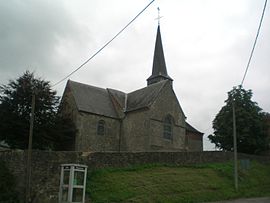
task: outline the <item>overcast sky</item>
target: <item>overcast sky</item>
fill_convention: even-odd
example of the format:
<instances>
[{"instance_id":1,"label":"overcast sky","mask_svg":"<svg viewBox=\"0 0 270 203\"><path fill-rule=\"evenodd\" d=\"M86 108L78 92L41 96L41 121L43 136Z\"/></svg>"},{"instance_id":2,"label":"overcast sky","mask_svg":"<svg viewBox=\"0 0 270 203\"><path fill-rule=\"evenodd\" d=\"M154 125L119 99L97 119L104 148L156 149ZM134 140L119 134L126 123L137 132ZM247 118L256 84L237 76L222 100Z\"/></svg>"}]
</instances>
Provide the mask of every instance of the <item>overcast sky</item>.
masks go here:
<instances>
[{"instance_id":1,"label":"overcast sky","mask_svg":"<svg viewBox=\"0 0 270 203\"><path fill-rule=\"evenodd\" d=\"M212 131L212 120L224 104L228 91L241 83L248 59L255 37L265 0L157 0L114 41L85 66L69 79L104 88L113 88L127 93L146 86L146 80L151 74L155 40L157 27L157 7L160 7L161 17L161 33L168 74L174 79L174 88L189 123L204 133L204 148L209 150L214 148L206 138ZM36 75L48 80L53 84L57 82L79 66L107 42L148 4L150 0L138 0L134 1L120 0L53 0L10 0L0 2L0 84L6 84L11 79L15 79L23 74L27 70L34 71ZM254 94L253 98L264 111L270 112L270 21L270 12L268 4L261 31L250 68L244 84L244 89L252 89ZM66 81L54 87L60 96L62 94Z\"/></svg>"}]
</instances>

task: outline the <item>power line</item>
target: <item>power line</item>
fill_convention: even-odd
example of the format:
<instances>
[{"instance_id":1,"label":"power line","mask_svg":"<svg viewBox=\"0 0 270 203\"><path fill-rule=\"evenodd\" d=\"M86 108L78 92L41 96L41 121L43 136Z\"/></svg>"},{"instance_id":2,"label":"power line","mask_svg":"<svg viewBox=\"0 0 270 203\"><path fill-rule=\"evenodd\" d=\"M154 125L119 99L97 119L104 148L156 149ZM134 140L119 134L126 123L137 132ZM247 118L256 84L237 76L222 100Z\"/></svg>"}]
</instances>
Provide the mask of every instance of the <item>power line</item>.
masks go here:
<instances>
[{"instance_id":1,"label":"power line","mask_svg":"<svg viewBox=\"0 0 270 203\"><path fill-rule=\"evenodd\" d=\"M132 23L149 7L155 0L153 0L143 9L123 28L110 40L106 43L97 51L89 58L76 69L62 79L57 82L51 86L53 87L59 84L65 80L76 72L80 69L85 65L92 59L107 46L116 38Z\"/></svg>"},{"instance_id":2,"label":"power line","mask_svg":"<svg viewBox=\"0 0 270 203\"><path fill-rule=\"evenodd\" d=\"M267 0L265 0L265 3L263 9L262 14L259 25L256 36L252 49L250 55L245 71L240 87L242 87L244 81L248 70L249 68L250 63L253 55L254 51L257 41L259 34L263 19L267 3Z\"/></svg>"}]
</instances>

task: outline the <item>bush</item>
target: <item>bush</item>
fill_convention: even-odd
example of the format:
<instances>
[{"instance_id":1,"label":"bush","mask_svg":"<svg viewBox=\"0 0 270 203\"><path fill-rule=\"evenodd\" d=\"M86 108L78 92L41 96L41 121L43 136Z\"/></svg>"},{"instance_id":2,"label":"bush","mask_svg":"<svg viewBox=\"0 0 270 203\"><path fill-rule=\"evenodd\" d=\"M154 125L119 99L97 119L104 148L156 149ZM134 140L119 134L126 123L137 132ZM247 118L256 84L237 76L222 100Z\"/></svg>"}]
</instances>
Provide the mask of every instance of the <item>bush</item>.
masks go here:
<instances>
[{"instance_id":1,"label":"bush","mask_svg":"<svg viewBox=\"0 0 270 203\"><path fill-rule=\"evenodd\" d=\"M18 199L17 194L15 191L15 180L14 176L10 173L9 169L6 167L5 163L0 161L0 199L0 203L14 203L18 202Z\"/></svg>"}]
</instances>

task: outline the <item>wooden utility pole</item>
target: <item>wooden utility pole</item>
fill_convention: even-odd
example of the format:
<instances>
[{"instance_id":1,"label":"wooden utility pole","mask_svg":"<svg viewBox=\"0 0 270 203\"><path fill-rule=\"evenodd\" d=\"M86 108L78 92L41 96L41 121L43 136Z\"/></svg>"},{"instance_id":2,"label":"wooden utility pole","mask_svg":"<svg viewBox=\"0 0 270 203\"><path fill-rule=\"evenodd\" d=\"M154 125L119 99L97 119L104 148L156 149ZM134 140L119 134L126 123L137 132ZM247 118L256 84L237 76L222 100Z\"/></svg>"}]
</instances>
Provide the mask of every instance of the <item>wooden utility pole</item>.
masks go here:
<instances>
[{"instance_id":1,"label":"wooden utility pole","mask_svg":"<svg viewBox=\"0 0 270 203\"><path fill-rule=\"evenodd\" d=\"M27 169L26 192L25 203L30 203L32 201L31 198L31 169L32 163L31 165L32 151L32 146L33 132L34 122L35 104L35 91L33 91L32 96L31 112L30 121L29 138L28 148L27 165Z\"/></svg>"},{"instance_id":2,"label":"wooden utility pole","mask_svg":"<svg viewBox=\"0 0 270 203\"><path fill-rule=\"evenodd\" d=\"M233 140L234 156L234 180L236 192L238 189L238 169L237 152L237 145L236 130L236 126L235 109L235 103L233 100Z\"/></svg>"}]
</instances>

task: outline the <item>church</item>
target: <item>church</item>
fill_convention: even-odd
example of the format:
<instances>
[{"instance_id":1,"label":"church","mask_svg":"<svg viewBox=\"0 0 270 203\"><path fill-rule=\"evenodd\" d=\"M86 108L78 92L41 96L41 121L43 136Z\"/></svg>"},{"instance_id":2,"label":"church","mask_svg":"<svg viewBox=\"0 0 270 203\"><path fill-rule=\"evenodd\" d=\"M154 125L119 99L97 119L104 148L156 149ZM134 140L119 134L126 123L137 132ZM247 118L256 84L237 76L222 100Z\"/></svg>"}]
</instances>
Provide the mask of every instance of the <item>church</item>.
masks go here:
<instances>
[{"instance_id":1,"label":"church","mask_svg":"<svg viewBox=\"0 0 270 203\"><path fill-rule=\"evenodd\" d=\"M139 152L162 151L203 151L203 134L186 122L186 117L182 109L173 89L173 79L168 75L164 55L160 30L160 26L158 25L153 59L152 74L147 80L147 86L132 92L128 93L113 89L107 88L106 89L68 80L63 95L61 103L61 114L66 118L70 118L74 123L76 127L76 134L73 143L69 150L82 151L103 152L107 151L116 152Z\"/></svg>"}]
</instances>

